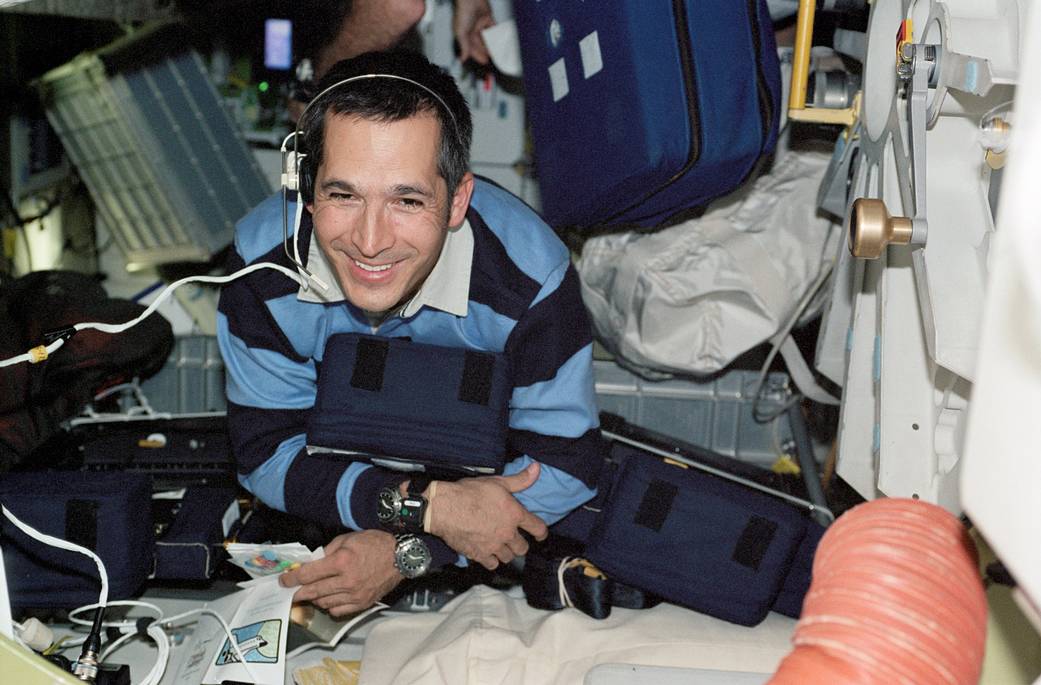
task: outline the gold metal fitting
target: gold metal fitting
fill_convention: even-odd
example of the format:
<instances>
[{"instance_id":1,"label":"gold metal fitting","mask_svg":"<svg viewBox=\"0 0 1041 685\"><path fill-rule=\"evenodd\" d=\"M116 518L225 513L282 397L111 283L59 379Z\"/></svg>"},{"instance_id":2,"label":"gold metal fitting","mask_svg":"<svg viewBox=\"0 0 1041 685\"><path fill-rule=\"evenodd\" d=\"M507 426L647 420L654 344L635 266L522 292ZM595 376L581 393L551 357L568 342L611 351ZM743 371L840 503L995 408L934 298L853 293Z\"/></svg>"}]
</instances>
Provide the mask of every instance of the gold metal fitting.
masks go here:
<instances>
[{"instance_id":1,"label":"gold metal fitting","mask_svg":"<svg viewBox=\"0 0 1041 685\"><path fill-rule=\"evenodd\" d=\"M859 198L853 203L849 229L848 243L851 254L857 258L877 259L889 244L909 244L912 236L912 222L910 218L890 216L883 201L870 198Z\"/></svg>"}]
</instances>

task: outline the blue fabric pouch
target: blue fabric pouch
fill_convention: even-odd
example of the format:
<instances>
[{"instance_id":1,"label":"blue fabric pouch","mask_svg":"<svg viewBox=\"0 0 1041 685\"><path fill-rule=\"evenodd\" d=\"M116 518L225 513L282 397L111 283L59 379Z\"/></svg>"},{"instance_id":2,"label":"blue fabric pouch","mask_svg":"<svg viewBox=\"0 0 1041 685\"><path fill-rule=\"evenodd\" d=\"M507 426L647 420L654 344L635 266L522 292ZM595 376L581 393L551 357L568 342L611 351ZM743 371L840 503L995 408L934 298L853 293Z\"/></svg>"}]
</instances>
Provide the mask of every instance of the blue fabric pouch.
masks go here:
<instances>
[{"instance_id":1,"label":"blue fabric pouch","mask_svg":"<svg viewBox=\"0 0 1041 685\"><path fill-rule=\"evenodd\" d=\"M209 580L215 573L218 563L224 556L223 543L229 529L239 521L235 490L228 487L190 486L180 501L176 516L170 526L157 541L153 577L160 580Z\"/></svg>"},{"instance_id":2,"label":"blue fabric pouch","mask_svg":"<svg viewBox=\"0 0 1041 685\"><path fill-rule=\"evenodd\" d=\"M775 605L806 535L807 517L772 497L691 468L675 465L638 450L629 448L587 545L586 556L609 576L683 606L742 625L756 625ZM797 604L802 600L793 596L787 604Z\"/></svg>"},{"instance_id":3,"label":"blue fabric pouch","mask_svg":"<svg viewBox=\"0 0 1041 685\"><path fill-rule=\"evenodd\" d=\"M367 460L393 469L439 469L467 474L500 473L505 465L509 401L512 389L505 356L494 353L416 343L406 339L352 334L334 334L327 342L319 372L316 399L308 424L308 453L339 454L352 459Z\"/></svg>"}]
</instances>

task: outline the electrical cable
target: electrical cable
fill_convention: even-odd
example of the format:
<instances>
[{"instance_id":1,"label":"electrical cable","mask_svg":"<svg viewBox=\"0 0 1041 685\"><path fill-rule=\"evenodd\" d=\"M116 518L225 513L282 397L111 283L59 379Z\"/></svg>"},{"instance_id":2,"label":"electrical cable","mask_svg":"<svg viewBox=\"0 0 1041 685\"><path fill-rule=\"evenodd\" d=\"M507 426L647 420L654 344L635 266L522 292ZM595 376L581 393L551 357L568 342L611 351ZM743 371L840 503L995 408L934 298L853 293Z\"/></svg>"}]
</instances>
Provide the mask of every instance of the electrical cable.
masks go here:
<instances>
[{"instance_id":1,"label":"electrical cable","mask_svg":"<svg viewBox=\"0 0 1041 685\"><path fill-rule=\"evenodd\" d=\"M987 602L977 564L976 549L961 521L939 506L913 499L883 498L854 507L835 522L823 536L814 559L811 582L793 638L794 650L783 660L768 685L798 685L823 682L832 685L889 685L896 682L919 685L974 685L979 681L984 654L987 620Z\"/></svg>"},{"instance_id":2,"label":"electrical cable","mask_svg":"<svg viewBox=\"0 0 1041 685\"><path fill-rule=\"evenodd\" d=\"M795 309L783 327L773 337L774 343L761 368L754 387L752 411L754 420L759 423L766 423L776 419L785 413L792 406L800 401L801 396L797 393L785 402L777 409L767 414L763 414L760 409L762 398L762 393L770 367L786 339L813 299L818 290L823 286L832 272L833 264L829 261L822 269L815 281L809 286L797 304Z\"/></svg>"},{"instance_id":3,"label":"electrical cable","mask_svg":"<svg viewBox=\"0 0 1041 685\"><path fill-rule=\"evenodd\" d=\"M163 623L169 625L179 620L195 614L199 614L208 615L217 619L225 633L228 637L230 645L243 668L254 682L258 680L250 670L247 662L230 627L223 617L218 613L210 608L201 608L189 610L163 620Z\"/></svg>"},{"instance_id":4,"label":"electrical cable","mask_svg":"<svg viewBox=\"0 0 1041 685\"><path fill-rule=\"evenodd\" d=\"M211 616L219 622L236 655L251 678L256 678L250 671L244 656L230 627L222 616L211 609L203 607L186 611L169 617L165 616L161 608L154 604L139 600L115 600L107 604L108 607L143 607L154 613L153 619L148 630L150 634L153 629L157 629L165 635L162 627L170 627L177 622L199 614ZM102 624L107 628L113 628L129 632L107 646L102 655L102 659L139 633L139 618L117 621L109 621ZM93 604L76 608L69 613L68 620L76 625L90 625L89 621L78 617L78 614L95 609L97 605ZM152 635L158 647L162 650L161 641ZM70 643L65 646L76 646ZM159 678L163 675L160 671ZM165 669L165 661L162 668ZM142 685L149 681L145 680Z\"/></svg>"},{"instance_id":5,"label":"electrical cable","mask_svg":"<svg viewBox=\"0 0 1041 685\"><path fill-rule=\"evenodd\" d=\"M90 648L97 656L93 658L99 662L139 633L139 619L103 622L103 613L106 608L120 606L142 607L156 613L146 632L156 644L159 653L156 663L140 685L158 685L164 673L169 657L169 640L161 626L197 614L211 615L217 619L228 638L231 646L247 674L256 681L229 625L217 612L207 608L193 609L166 619L161 608L152 603L138 600L115 600L108 603L109 581L103 561L93 552L83 547L41 532L23 522L1 504L0 511L18 528L27 535L50 546L83 554L91 558L96 564L101 581L101 591L98 603L79 607L71 611L68 618L72 624L91 626L91 632L81 640L62 642L62 648L84 645L84 654ZM102 651L100 647L100 631L102 627L113 627L129 632L119 638ZM76 615L95 609L94 619L88 621Z\"/></svg>"},{"instance_id":6,"label":"electrical cable","mask_svg":"<svg viewBox=\"0 0 1041 685\"><path fill-rule=\"evenodd\" d=\"M169 638L164 629L186 618L197 615L209 615L219 622L233 649L250 678L257 679L250 669L231 628L220 614L206 607L186 611L169 617L165 616L163 610L155 604L140 600L115 600L108 603L107 607L138 607L147 609L154 614L146 632L156 645L158 653L153 667L139 685L158 685L162 678L168 663L170 651ZM140 618L104 622L102 626L120 630L124 633L101 652L99 661L103 661L134 638L140 635ZM69 613L68 620L77 625L91 625L90 621L78 617L78 615L96 608L96 603L76 608ZM71 648L83 643L85 638L62 643L61 649Z\"/></svg>"},{"instance_id":7,"label":"electrical cable","mask_svg":"<svg viewBox=\"0 0 1041 685\"><path fill-rule=\"evenodd\" d=\"M38 363L46 360L70 338L77 332L90 329L111 334L120 333L139 323L155 312L176 288L191 282L222 284L230 282L240 277L264 268L270 268L279 271L302 285L304 280L294 271L286 267L268 262L263 262L248 266L228 276L192 276L181 279L167 286L142 314L132 320L119 324L92 322L78 323L52 333L53 338L23 354L0 360L0 368L24 362Z\"/></svg>"},{"instance_id":8,"label":"electrical cable","mask_svg":"<svg viewBox=\"0 0 1041 685\"><path fill-rule=\"evenodd\" d=\"M5 505L0 505L0 510L17 528L30 537L50 546L69 551L77 552L91 558L97 566L101 584L99 599L90 631L83 641L83 647L75 668L74 674L82 679L92 682L97 673L98 655L100 648L102 622L109 591L108 575L101 559L91 550L59 538L42 533L22 521L7 509Z\"/></svg>"},{"instance_id":9,"label":"electrical cable","mask_svg":"<svg viewBox=\"0 0 1041 685\"><path fill-rule=\"evenodd\" d=\"M144 678L140 681L139 685L158 685L164 675L169 661L170 651L170 644L168 636L158 623L154 622L146 629L146 634L157 646L157 657L152 667ZM136 627L124 629L124 634L108 645L102 653L100 658L102 662L118 649L135 637L139 636L139 631Z\"/></svg>"},{"instance_id":10,"label":"electrical cable","mask_svg":"<svg viewBox=\"0 0 1041 685\"><path fill-rule=\"evenodd\" d=\"M108 607L143 607L155 613L155 620L159 620L163 617L163 612L157 605L141 600L114 600L105 605ZM91 621L79 618L77 618L77 614L98 608L98 604L91 604L76 608L69 612L68 617L68 621L74 624L87 626L91 625ZM128 620L122 621L106 621L103 627L120 629L137 627L137 619L132 620Z\"/></svg>"},{"instance_id":11,"label":"electrical cable","mask_svg":"<svg viewBox=\"0 0 1041 685\"><path fill-rule=\"evenodd\" d=\"M47 545L66 550L80 553L92 559L97 567L101 583L101 589L98 603L91 608L104 609L107 603L109 588L108 576L102 561L95 553L86 548L50 535L42 533L22 521L17 517L4 505L0 505L0 511L18 528L27 535Z\"/></svg>"}]
</instances>

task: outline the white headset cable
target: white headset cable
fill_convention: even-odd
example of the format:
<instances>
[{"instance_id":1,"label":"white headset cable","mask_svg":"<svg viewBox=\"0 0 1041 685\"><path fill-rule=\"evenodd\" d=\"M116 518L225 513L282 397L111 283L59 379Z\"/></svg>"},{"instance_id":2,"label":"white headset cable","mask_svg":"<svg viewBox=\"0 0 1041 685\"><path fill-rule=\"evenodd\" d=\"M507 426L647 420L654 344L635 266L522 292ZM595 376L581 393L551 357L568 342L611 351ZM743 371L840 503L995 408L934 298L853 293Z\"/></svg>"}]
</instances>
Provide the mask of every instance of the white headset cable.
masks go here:
<instances>
[{"instance_id":1,"label":"white headset cable","mask_svg":"<svg viewBox=\"0 0 1041 685\"><path fill-rule=\"evenodd\" d=\"M109 587L108 577L102 560L92 551L84 547L41 532L23 522L17 517L4 505L0 505L3 515L9 519L14 525L27 535L50 546L79 553L89 557L94 561L98 569L101 583L101 589L98 604L92 608L105 608L108 599Z\"/></svg>"},{"instance_id":2,"label":"white headset cable","mask_svg":"<svg viewBox=\"0 0 1041 685\"><path fill-rule=\"evenodd\" d=\"M91 329L110 334L120 333L136 325L155 312L158 307L177 288L191 282L222 284L230 282L240 277L264 268L274 269L282 273L301 285L305 284L304 279L294 271L284 266L268 262L263 262L247 266L232 274L225 276L194 276L183 278L167 286L142 314L128 322L117 324L94 322L77 323L60 330L55 339L31 349L26 353L0 361L0 368L24 362L37 363L44 361L64 344L66 340L79 331Z\"/></svg>"}]
</instances>

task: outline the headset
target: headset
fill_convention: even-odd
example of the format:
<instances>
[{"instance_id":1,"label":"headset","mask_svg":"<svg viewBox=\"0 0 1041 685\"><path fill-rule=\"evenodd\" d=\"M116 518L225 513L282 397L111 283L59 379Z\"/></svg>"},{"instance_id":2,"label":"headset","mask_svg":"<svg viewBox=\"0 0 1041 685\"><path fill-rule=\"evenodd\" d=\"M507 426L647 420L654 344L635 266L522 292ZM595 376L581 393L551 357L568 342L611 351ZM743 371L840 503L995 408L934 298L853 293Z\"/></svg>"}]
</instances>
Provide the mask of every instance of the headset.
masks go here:
<instances>
[{"instance_id":1,"label":"headset","mask_svg":"<svg viewBox=\"0 0 1041 685\"><path fill-rule=\"evenodd\" d=\"M304 109L297 121L297 128L285 137L280 149L282 157L281 190L282 202L283 246L286 256L296 267L301 276L305 277L304 288L308 288L307 281L311 281L324 291L329 290L329 285L305 267L300 258L298 237L305 198L313 197L314 185L314 171L309 164L304 163L309 154L299 150L299 139L302 134L299 125L311 109L329 92L356 81L375 79L389 79L408 83L425 91L441 105L451 120L455 134L459 135L459 127L455 115L442 97L426 85L407 77L384 73L371 73L346 78L327 87L317 94ZM290 191L298 194L293 226L292 253L290 247L288 208ZM292 138L292 150L287 149Z\"/></svg>"}]
</instances>

